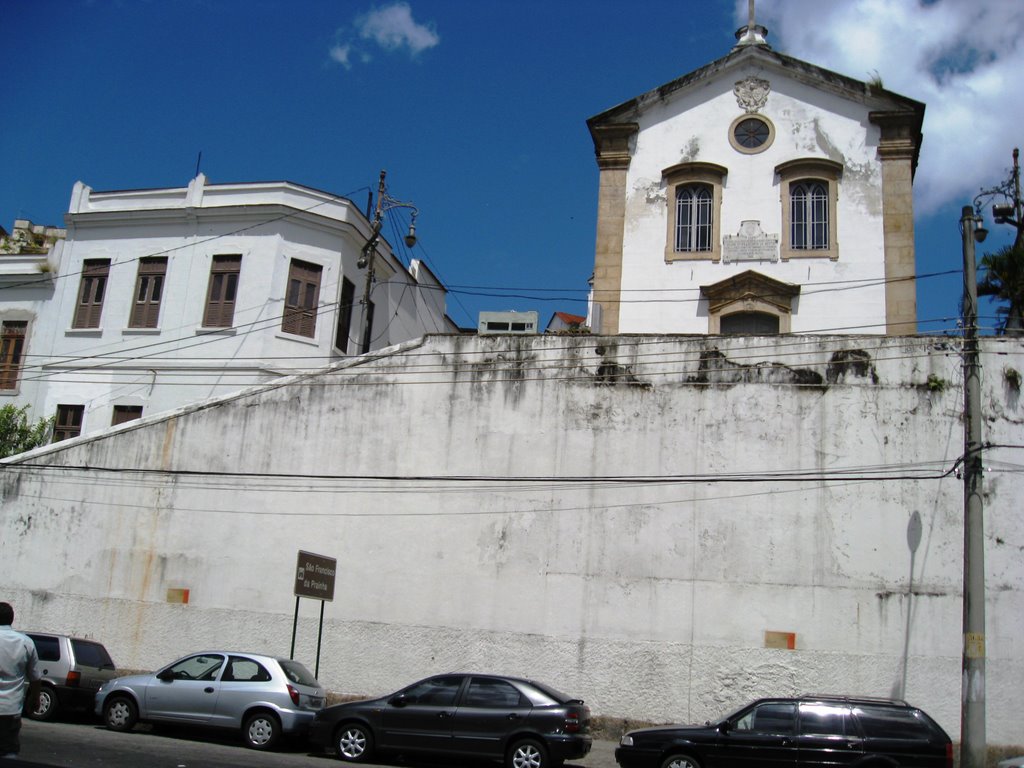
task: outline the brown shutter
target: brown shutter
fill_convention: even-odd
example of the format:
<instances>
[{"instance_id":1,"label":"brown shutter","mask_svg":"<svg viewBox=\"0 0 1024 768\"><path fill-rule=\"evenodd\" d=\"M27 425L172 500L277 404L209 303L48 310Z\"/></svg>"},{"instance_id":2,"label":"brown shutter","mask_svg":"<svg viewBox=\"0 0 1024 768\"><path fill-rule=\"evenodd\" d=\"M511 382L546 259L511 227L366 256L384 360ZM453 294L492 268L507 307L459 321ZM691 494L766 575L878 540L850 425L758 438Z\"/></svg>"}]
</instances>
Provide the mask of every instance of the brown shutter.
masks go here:
<instances>
[{"instance_id":1,"label":"brown shutter","mask_svg":"<svg viewBox=\"0 0 1024 768\"><path fill-rule=\"evenodd\" d=\"M284 314L282 320L282 331L314 338L322 267L318 265L308 263L293 259L290 265L288 283L286 288Z\"/></svg>"},{"instance_id":2,"label":"brown shutter","mask_svg":"<svg viewBox=\"0 0 1024 768\"><path fill-rule=\"evenodd\" d=\"M241 255L220 255L213 258L203 322L203 327L231 327L233 323L233 316L240 274Z\"/></svg>"},{"instance_id":3,"label":"brown shutter","mask_svg":"<svg viewBox=\"0 0 1024 768\"><path fill-rule=\"evenodd\" d=\"M0 338L0 389L10 390L16 388L20 372L27 325L27 321L7 321L2 324L2 338Z\"/></svg>"},{"instance_id":4,"label":"brown shutter","mask_svg":"<svg viewBox=\"0 0 1024 768\"><path fill-rule=\"evenodd\" d=\"M110 264L110 259L93 259L84 261L78 302L73 321L73 328L99 328L103 302Z\"/></svg>"},{"instance_id":5,"label":"brown shutter","mask_svg":"<svg viewBox=\"0 0 1024 768\"><path fill-rule=\"evenodd\" d=\"M148 257L140 259L133 305L128 327L141 328L156 328L158 324L160 306L167 267L167 257Z\"/></svg>"}]
</instances>

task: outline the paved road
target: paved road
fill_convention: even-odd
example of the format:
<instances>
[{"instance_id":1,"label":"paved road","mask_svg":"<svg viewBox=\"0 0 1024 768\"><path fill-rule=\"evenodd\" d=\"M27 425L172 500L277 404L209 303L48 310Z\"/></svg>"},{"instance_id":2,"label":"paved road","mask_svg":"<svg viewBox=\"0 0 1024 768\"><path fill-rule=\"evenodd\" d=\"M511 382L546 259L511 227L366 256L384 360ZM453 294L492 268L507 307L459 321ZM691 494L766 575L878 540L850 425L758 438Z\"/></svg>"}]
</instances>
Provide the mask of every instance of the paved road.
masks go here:
<instances>
[{"instance_id":1,"label":"paved road","mask_svg":"<svg viewBox=\"0 0 1024 768\"><path fill-rule=\"evenodd\" d=\"M3 768L36 765L63 768L301 768L331 768L342 764L327 755L312 753L302 743L288 743L274 753L257 752L241 746L235 734L209 731L197 732L193 729L161 729L156 731L141 725L129 734L111 732L84 716L69 722L44 723L27 720L23 721L21 761L3 761ZM397 759L391 762L368 765L367 768L493 768L496 764L462 761L422 761ZM615 744L609 741L595 741L591 754L585 759L566 764L566 768L617 768L613 755Z\"/></svg>"}]
</instances>

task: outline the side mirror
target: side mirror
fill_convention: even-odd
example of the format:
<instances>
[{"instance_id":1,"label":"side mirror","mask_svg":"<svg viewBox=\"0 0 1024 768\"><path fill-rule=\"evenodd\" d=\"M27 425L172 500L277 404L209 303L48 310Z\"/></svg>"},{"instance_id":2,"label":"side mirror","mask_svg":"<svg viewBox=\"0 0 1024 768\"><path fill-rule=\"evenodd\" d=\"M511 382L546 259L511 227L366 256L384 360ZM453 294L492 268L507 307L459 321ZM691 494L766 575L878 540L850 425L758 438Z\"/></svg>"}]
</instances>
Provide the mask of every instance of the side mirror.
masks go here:
<instances>
[{"instance_id":1,"label":"side mirror","mask_svg":"<svg viewBox=\"0 0 1024 768\"><path fill-rule=\"evenodd\" d=\"M399 708L403 707L409 702L405 694L400 694L391 698L388 703L392 706Z\"/></svg>"},{"instance_id":2,"label":"side mirror","mask_svg":"<svg viewBox=\"0 0 1024 768\"><path fill-rule=\"evenodd\" d=\"M169 669L165 669L160 672L156 675L157 679L166 682L171 682L174 678L173 672Z\"/></svg>"},{"instance_id":3,"label":"side mirror","mask_svg":"<svg viewBox=\"0 0 1024 768\"><path fill-rule=\"evenodd\" d=\"M732 729L732 724L727 720L721 722L718 726L717 730L724 735L728 734Z\"/></svg>"}]
</instances>

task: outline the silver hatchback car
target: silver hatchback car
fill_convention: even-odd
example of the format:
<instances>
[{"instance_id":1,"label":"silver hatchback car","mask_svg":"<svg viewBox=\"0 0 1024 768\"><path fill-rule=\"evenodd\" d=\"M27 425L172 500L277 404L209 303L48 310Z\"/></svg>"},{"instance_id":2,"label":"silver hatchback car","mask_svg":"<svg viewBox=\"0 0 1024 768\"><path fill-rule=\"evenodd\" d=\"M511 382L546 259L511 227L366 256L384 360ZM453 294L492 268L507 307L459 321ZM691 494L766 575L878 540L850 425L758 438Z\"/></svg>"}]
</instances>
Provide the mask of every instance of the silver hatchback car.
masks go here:
<instances>
[{"instance_id":1,"label":"silver hatchback car","mask_svg":"<svg viewBox=\"0 0 1024 768\"><path fill-rule=\"evenodd\" d=\"M325 692L314 677L300 662L274 656L226 651L211 651L188 655L152 674L134 675L114 679L104 684L96 693L95 710L110 730L129 731L139 721L173 723L239 729L247 747L264 750L272 748L283 734L304 734L317 711L325 706Z\"/></svg>"}]
</instances>

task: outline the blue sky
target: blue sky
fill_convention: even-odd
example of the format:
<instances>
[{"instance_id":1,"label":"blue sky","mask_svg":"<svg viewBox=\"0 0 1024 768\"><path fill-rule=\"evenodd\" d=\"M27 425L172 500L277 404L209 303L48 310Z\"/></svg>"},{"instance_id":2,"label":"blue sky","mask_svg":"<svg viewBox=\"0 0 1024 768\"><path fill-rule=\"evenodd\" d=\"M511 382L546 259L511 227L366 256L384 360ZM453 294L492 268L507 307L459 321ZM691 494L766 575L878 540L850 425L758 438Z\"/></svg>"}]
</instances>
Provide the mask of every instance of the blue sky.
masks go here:
<instances>
[{"instance_id":1,"label":"blue sky","mask_svg":"<svg viewBox=\"0 0 1024 768\"><path fill-rule=\"evenodd\" d=\"M450 288L448 312L459 325L475 326L479 310L537 309L543 324L555 309L584 315L587 280L592 272L598 176L585 119L727 54L746 15L746 2L691 0L434 0L0 0L5 40L0 52L6 111L0 134L0 224L9 230L15 218L59 225L78 179L98 190L183 186L194 176L200 151L201 169L213 183L285 179L351 198L361 205L385 168L391 195L419 207L417 257L425 260ZM1006 177L1024 118L1017 79L1024 66L1024 4L1016 0L853 0L824 4L817 0L760 0L757 12L775 49L862 80L880 74L886 88L927 103L924 146L916 183L918 273L922 275L961 269L959 208ZM954 274L918 280L921 331L954 329L962 278ZM1006 242L1011 232L988 223L993 233L982 252Z\"/></svg>"}]
</instances>

